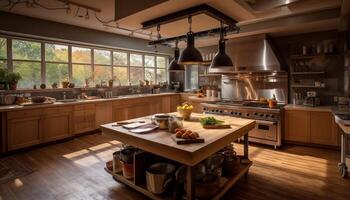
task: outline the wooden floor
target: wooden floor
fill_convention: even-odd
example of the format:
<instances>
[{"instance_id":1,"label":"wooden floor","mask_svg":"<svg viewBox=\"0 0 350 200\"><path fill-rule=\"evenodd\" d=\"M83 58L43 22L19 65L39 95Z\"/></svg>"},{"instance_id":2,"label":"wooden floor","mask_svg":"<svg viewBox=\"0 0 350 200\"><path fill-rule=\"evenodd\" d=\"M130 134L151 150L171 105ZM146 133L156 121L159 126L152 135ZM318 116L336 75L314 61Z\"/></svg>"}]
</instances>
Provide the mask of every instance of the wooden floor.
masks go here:
<instances>
[{"instance_id":1,"label":"wooden floor","mask_svg":"<svg viewBox=\"0 0 350 200\"><path fill-rule=\"evenodd\" d=\"M39 200L62 199L120 199L124 200L133 199L146 199L144 196L114 181L103 169L105 162L111 159L111 154L121 145L116 141L111 141L98 134L81 137L67 142L36 149L29 152L13 155L22 161L39 169L34 173L0 186L0 200L11 199ZM247 180L243 179L226 194L223 199L249 200L254 199L295 199L310 200L314 199L321 200L350 200L350 179L345 180L340 177L337 170L337 165L340 153L336 151L295 146L288 146L278 151L266 146L252 146L250 150L250 155L254 163ZM236 147L238 152L242 152L242 145L238 144Z\"/></svg>"}]
</instances>

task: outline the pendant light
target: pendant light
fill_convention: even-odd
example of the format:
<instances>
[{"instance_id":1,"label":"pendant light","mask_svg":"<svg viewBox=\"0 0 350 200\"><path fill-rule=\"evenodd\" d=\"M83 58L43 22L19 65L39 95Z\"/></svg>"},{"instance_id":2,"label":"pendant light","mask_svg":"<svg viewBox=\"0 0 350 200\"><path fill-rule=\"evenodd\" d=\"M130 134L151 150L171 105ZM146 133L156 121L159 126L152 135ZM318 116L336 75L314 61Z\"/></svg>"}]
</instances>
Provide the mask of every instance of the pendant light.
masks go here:
<instances>
[{"instance_id":1,"label":"pendant light","mask_svg":"<svg viewBox=\"0 0 350 200\"><path fill-rule=\"evenodd\" d=\"M174 72L185 71L185 69L183 65L178 63L179 53L180 52L178 46L178 40L176 40L175 45L174 58L170 63L168 71L170 72Z\"/></svg>"},{"instance_id":2,"label":"pendant light","mask_svg":"<svg viewBox=\"0 0 350 200\"><path fill-rule=\"evenodd\" d=\"M220 38L219 43L219 50L214 57L211 63L209 71L211 69L215 70L216 69L225 68L225 69L234 67L231 58L226 54L225 50L225 46L224 31L223 22L221 22Z\"/></svg>"},{"instance_id":3,"label":"pendant light","mask_svg":"<svg viewBox=\"0 0 350 200\"><path fill-rule=\"evenodd\" d=\"M199 64L203 63L203 59L201 54L195 47L195 41L194 34L192 31L192 26L191 28L192 22L192 16L189 16L188 19L189 27L189 31L187 34L187 46L182 52L179 59L179 64Z\"/></svg>"}]
</instances>

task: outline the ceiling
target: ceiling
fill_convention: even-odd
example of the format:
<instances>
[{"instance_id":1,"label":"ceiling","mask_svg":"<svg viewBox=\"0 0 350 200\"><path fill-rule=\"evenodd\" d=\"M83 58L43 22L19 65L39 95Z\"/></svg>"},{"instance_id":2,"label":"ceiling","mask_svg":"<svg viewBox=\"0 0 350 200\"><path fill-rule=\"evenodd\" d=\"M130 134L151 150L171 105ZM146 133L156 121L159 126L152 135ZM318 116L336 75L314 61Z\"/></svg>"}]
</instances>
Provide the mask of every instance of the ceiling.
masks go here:
<instances>
[{"instance_id":1,"label":"ceiling","mask_svg":"<svg viewBox=\"0 0 350 200\"><path fill-rule=\"evenodd\" d=\"M120 0L126 7L120 9L126 9L130 14L121 18L117 22L112 22L104 24L96 19L93 12L89 11L88 19L85 19L86 14L86 10L72 5L70 12L63 10L49 10L38 7L34 8L28 7L25 3L16 5L12 10L4 6L7 1L0 1L0 10L37 18L49 20L83 27L141 38L150 40L158 36L155 27L147 30L142 30L141 23L145 21L160 17L171 13L202 4L207 4L220 11L238 22L238 25L241 29L241 33L228 35L227 38L257 34L258 33L268 33L276 36L301 33L335 29L339 28L340 23L342 16L349 13L349 8L343 8L348 4L348 0L162 0L153 0L158 2L142 9L143 1L135 0ZM103 0L102 4L100 0L72 0L72 1L96 8L102 11L96 14L99 19L105 21L111 21L115 18L114 7L114 0ZM160 26L160 35L165 38L183 35L188 31L188 24L187 19L184 19ZM192 27L194 32L216 28L221 25L218 21L204 14L193 16L193 23ZM196 45L201 46L214 45L217 41L217 37L209 37L196 40ZM65 4L56 0L38 1L49 8L63 8ZM137 6L138 10L133 11ZM180 46L184 46L183 42Z\"/></svg>"}]
</instances>

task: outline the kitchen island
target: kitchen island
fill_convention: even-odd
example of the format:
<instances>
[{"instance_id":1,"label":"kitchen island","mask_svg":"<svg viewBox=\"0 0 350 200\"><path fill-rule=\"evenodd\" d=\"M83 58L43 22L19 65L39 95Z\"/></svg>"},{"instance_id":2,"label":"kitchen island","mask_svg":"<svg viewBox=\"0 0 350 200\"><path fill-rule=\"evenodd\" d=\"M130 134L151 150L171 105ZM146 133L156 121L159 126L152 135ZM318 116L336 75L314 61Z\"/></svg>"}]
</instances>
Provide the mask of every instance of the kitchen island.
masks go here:
<instances>
[{"instance_id":1,"label":"kitchen island","mask_svg":"<svg viewBox=\"0 0 350 200\"><path fill-rule=\"evenodd\" d=\"M190 200L195 198L194 184L193 180L194 176L194 166L234 141L244 136L244 153L241 164L239 173L235 176L228 178L222 188L212 199L218 199L224 195L242 176L248 173L249 167L253 164L249 161L248 154L248 132L254 128L255 124L254 120L230 117L218 116L214 115L216 119L222 120L231 125L231 128L227 129L204 129L198 121L200 117L204 117L204 114L193 114L190 120L183 123L184 127L185 128L199 133L200 137L205 139L204 143L181 145L176 144L172 138L169 132L162 130L156 130L147 134L138 134L132 133L128 130L120 126L115 126L115 123L111 123L103 125L101 127L103 135L107 136L124 143L136 147L145 151L180 163L186 166L186 181L187 199ZM120 175L116 174L113 175L115 179L129 186L153 199L164 199L164 197L158 196L151 193L142 185L137 185L132 181L126 179ZM143 120L150 123L150 117L142 117L135 120Z\"/></svg>"}]
</instances>

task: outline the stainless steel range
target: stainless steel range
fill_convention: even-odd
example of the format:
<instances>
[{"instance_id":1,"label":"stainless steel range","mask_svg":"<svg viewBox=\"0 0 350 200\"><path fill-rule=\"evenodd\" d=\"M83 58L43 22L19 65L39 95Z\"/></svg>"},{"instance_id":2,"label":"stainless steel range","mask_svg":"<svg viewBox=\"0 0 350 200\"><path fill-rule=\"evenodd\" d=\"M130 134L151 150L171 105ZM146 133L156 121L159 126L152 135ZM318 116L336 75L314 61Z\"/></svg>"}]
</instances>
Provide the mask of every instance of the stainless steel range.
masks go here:
<instances>
[{"instance_id":1,"label":"stainless steel range","mask_svg":"<svg viewBox=\"0 0 350 200\"><path fill-rule=\"evenodd\" d=\"M276 148L281 146L282 118L282 114L281 110L283 106L279 105L277 108L271 109L267 105L252 101L243 102L227 101L222 101L214 103L205 103L201 104L204 113L230 116L243 118L256 119L256 125L254 129L249 132L249 141L254 142L270 145L274 146Z\"/></svg>"}]
</instances>

